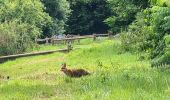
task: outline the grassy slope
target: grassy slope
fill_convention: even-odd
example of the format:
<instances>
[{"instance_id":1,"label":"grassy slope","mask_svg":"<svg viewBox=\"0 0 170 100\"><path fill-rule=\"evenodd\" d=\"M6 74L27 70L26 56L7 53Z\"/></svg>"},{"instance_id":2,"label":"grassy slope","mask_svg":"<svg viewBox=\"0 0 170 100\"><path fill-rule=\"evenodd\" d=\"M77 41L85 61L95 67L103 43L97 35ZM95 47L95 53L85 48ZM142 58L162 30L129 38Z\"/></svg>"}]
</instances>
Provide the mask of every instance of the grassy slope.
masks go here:
<instances>
[{"instance_id":1,"label":"grassy slope","mask_svg":"<svg viewBox=\"0 0 170 100\"><path fill-rule=\"evenodd\" d=\"M33 57L21 58L14 61L10 61L0 65L0 75L10 75L10 80L0 79L0 96L2 100L9 99L57 99L65 99L82 100L97 99L95 100L114 99L120 100L122 99L126 100L131 99L138 99L136 100L145 99L161 99L170 99L170 71L166 70L166 71L155 69L150 68L149 61L138 61L138 56L127 53L120 54L120 44L118 40L109 40L102 42L96 42L89 45L83 42L80 49L75 50L67 54L59 53L52 54L48 55L38 56ZM70 78L64 75L60 70L60 66L62 62L66 62L72 68L84 68L88 70L94 74L90 76L79 78Z\"/></svg>"}]
</instances>

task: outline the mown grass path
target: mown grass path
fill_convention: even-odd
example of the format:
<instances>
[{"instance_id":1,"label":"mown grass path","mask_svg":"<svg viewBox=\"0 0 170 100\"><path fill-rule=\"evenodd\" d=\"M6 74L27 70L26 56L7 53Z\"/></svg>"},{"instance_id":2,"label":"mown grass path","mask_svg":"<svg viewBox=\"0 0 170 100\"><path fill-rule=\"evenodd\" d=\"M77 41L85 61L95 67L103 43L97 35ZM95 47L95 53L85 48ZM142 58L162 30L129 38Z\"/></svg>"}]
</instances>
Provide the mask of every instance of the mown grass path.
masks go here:
<instances>
[{"instance_id":1,"label":"mown grass path","mask_svg":"<svg viewBox=\"0 0 170 100\"><path fill-rule=\"evenodd\" d=\"M121 53L120 45L120 41L115 39L116 40L103 40L88 44L85 43L77 47L81 48L66 54L62 53L57 53L48 55L38 56L32 57L20 58L14 61L10 61L0 65L0 75L6 78L0 77L0 99L3 100L9 99L26 100L34 99L36 100L41 99L45 99L74 100L112 100L132 100L130 99L139 100L145 100L151 99L155 100L170 99L170 72L168 69L166 70L151 68L148 60L139 61L137 55L128 53ZM66 61L70 68L83 68L88 70L94 74L86 77L78 78L70 78L64 75L60 70L60 64ZM5 76L9 76L10 78L8 81Z\"/></svg>"}]
</instances>

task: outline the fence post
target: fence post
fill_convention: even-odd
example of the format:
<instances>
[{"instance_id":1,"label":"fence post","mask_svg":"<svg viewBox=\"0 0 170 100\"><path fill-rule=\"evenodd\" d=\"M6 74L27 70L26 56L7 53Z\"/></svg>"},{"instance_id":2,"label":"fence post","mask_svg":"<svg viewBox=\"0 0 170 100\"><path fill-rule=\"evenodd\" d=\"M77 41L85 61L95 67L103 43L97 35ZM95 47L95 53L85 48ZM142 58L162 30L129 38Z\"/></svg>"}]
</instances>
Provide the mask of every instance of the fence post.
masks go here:
<instances>
[{"instance_id":1,"label":"fence post","mask_svg":"<svg viewBox=\"0 0 170 100\"><path fill-rule=\"evenodd\" d=\"M67 46L68 52L72 50L73 49L72 44L72 43L69 39Z\"/></svg>"},{"instance_id":2,"label":"fence post","mask_svg":"<svg viewBox=\"0 0 170 100\"><path fill-rule=\"evenodd\" d=\"M112 32L110 30L108 33L108 38L111 39L112 37Z\"/></svg>"},{"instance_id":3,"label":"fence post","mask_svg":"<svg viewBox=\"0 0 170 100\"><path fill-rule=\"evenodd\" d=\"M51 44L54 45L53 37L51 37Z\"/></svg>"},{"instance_id":4,"label":"fence post","mask_svg":"<svg viewBox=\"0 0 170 100\"><path fill-rule=\"evenodd\" d=\"M79 45L80 43L80 39L77 39L78 43ZM78 37L80 37L80 34L78 34Z\"/></svg>"},{"instance_id":5,"label":"fence post","mask_svg":"<svg viewBox=\"0 0 170 100\"><path fill-rule=\"evenodd\" d=\"M96 40L97 35L95 34L93 34L93 41L97 41Z\"/></svg>"},{"instance_id":6,"label":"fence post","mask_svg":"<svg viewBox=\"0 0 170 100\"><path fill-rule=\"evenodd\" d=\"M49 44L48 38L46 36L46 39L45 37L46 45Z\"/></svg>"},{"instance_id":7,"label":"fence post","mask_svg":"<svg viewBox=\"0 0 170 100\"><path fill-rule=\"evenodd\" d=\"M37 38L35 38L35 43L38 43Z\"/></svg>"}]
</instances>

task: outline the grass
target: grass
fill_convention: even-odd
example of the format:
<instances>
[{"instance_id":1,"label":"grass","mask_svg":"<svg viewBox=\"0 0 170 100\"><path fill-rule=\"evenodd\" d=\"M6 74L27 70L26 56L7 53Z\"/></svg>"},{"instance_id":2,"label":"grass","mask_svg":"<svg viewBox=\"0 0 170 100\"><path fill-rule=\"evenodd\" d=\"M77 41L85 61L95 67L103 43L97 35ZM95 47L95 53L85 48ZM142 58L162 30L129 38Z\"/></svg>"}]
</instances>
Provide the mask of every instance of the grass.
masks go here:
<instances>
[{"instance_id":1,"label":"grass","mask_svg":"<svg viewBox=\"0 0 170 100\"><path fill-rule=\"evenodd\" d=\"M39 45L35 45L33 49L32 49L27 52L37 52L42 51L55 50L67 48L67 45L63 45L63 43L58 44L56 43L53 45L50 44L50 45L43 44ZM85 48L89 46L87 45L93 42L93 39L83 39L83 41L82 39L80 43L79 43L76 41L75 40L73 44L75 48L80 48L84 47ZM96 41L96 43L98 42L102 42L100 41Z\"/></svg>"},{"instance_id":2,"label":"grass","mask_svg":"<svg viewBox=\"0 0 170 100\"><path fill-rule=\"evenodd\" d=\"M35 100L42 99L77 100L134 100L170 100L170 73L169 69L158 69L150 67L150 61L146 60L140 61L138 56L134 54L126 53L122 53L120 46L120 41L115 39L116 40L105 40L93 42L89 40L84 40L81 45L75 46L79 48L71 52L66 54L62 53L57 53L48 55L29 57L16 59L15 61L9 61L3 64L0 64L0 74L4 76L10 76L9 80L1 78L0 81L0 94L1 100L16 99L22 99L26 100L35 99ZM86 77L78 78L70 78L64 75L60 70L60 64L66 61L70 68L82 68L86 69L92 73L92 75Z\"/></svg>"}]
</instances>

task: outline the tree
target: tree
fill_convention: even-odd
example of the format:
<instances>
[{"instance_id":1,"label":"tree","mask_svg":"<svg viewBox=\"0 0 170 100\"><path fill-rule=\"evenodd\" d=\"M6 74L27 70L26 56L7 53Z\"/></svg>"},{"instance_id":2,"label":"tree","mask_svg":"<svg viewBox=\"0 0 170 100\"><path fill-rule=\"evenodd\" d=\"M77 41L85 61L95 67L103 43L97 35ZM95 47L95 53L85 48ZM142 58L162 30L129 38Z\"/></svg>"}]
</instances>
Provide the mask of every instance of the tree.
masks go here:
<instances>
[{"instance_id":1,"label":"tree","mask_svg":"<svg viewBox=\"0 0 170 100\"><path fill-rule=\"evenodd\" d=\"M149 6L148 4L148 0L141 0L143 1L139 0L107 0L109 4L109 6L112 10L112 16L111 16L105 20L105 23L108 24L111 29L114 33L118 33L122 30L121 29L125 30L128 26L129 25L135 20L135 17L137 13L138 12L143 9Z\"/></svg>"},{"instance_id":2,"label":"tree","mask_svg":"<svg viewBox=\"0 0 170 100\"><path fill-rule=\"evenodd\" d=\"M170 32L169 34L170 28L170 8L164 5L162 5L166 7L158 6L154 6L150 8L146 9L138 14L135 21L128 27L128 31L122 34L122 43L125 49L131 50L133 49L141 52L142 51L149 53L152 60L152 66L158 66L164 64L170 64L170 54L169 50L170 50L169 46L169 42L168 42L170 38L169 39Z\"/></svg>"},{"instance_id":3,"label":"tree","mask_svg":"<svg viewBox=\"0 0 170 100\"><path fill-rule=\"evenodd\" d=\"M43 36L46 37L44 36L49 36L49 37L55 34L60 34L65 32L65 25L66 27L65 23L68 19L68 17L71 11L70 8L69 3L65 0L41 0L44 4L46 8L46 10L45 10L52 18L52 20L53 22L44 28Z\"/></svg>"},{"instance_id":4,"label":"tree","mask_svg":"<svg viewBox=\"0 0 170 100\"><path fill-rule=\"evenodd\" d=\"M1 23L6 22L14 21L14 20L18 22L19 23L27 23L31 25L36 26L38 29L39 27L39 32L41 32L42 27L47 26L45 25L51 21L51 20L50 16L46 13L44 11L44 7L42 3L38 0L33 0L35 1L30 0L24 1L26 0L12 0L14 1L8 0L3 0L1 3L2 6L0 8L0 21Z\"/></svg>"},{"instance_id":5,"label":"tree","mask_svg":"<svg viewBox=\"0 0 170 100\"><path fill-rule=\"evenodd\" d=\"M0 3L0 39L1 37L0 46L0 54L12 54L21 53L26 51L30 48L33 43L35 38L39 36L42 32L42 28L51 22L51 18L48 14L44 12L44 7L42 3L38 0L26 0L28 1L22 0L1 0Z\"/></svg>"},{"instance_id":6,"label":"tree","mask_svg":"<svg viewBox=\"0 0 170 100\"><path fill-rule=\"evenodd\" d=\"M78 34L86 34L99 33L106 32L108 30L108 26L103 22L109 15L110 17L110 10L107 4L106 0L69 0L71 9L72 11L71 15L67 23L68 25L67 29L67 33Z\"/></svg>"}]
</instances>

